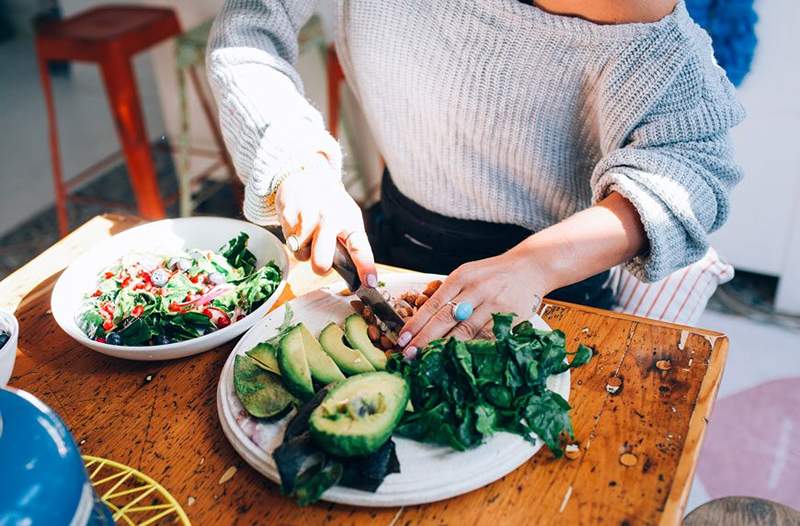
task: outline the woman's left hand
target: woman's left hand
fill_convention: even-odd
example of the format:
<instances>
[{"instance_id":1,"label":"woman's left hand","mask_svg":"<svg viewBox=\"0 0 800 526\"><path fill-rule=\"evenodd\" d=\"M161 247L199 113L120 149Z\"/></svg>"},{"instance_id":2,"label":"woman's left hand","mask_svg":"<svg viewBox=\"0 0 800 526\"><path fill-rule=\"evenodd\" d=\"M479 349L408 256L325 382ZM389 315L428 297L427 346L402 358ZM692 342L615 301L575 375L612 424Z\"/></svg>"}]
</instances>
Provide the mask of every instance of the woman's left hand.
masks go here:
<instances>
[{"instance_id":1,"label":"woman's left hand","mask_svg":"<svg viewBox=\"0 0 800 526\"><path fill-rule=\"evenodd\" d=\"M513 249L501 255L464 264L453 271L437 290L419 309L400 331L398 345L405 348L404 353L406 357L411 358L430 341L443 337L453 336L463 340L491 334L492 314L499 312L510 312L527 319L536 312L543 296L549 292L546 273L524 252ZM468 301L473 307L473 313L465 321L456 321L452 306Z\"/></svg>"}]
</instances>

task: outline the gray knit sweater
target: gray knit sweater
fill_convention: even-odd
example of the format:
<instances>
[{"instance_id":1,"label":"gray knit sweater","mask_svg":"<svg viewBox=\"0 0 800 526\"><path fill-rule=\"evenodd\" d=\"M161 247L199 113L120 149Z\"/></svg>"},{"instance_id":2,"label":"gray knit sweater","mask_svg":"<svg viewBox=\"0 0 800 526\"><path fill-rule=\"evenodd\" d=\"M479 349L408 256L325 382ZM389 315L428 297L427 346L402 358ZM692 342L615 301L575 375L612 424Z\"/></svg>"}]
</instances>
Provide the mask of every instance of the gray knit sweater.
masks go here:
<instances>
[{"instance_id":1,"label":"gray knit sweater","mask_svg":"<svg viewBox=\"0 0 800 526\"><path fill-rule=\"evenodd\" d=\"M627 265L641 280L654 281L702 257L707 249L707 233L720 227L728 215L730 190L742 176L731 155L727 131L744 117L723 71L713 61L709 38L689 17L682 1L672 14L653 24L598 25L581 19L555 15L515 0L339 0L336 48L349 83L361 104L398 189L423 207L451 217L521 225L535 231L558 222L617 190L637 208L649 239L649 252ZM214 25L207 63L210 81L219 106L222 129L237 170L246 185L244 212L249 220L265 225L275 216L264 204L277 174L300 166L314 151L324 151L340 171L341 155L337 142L327 133L320 113L303 98L301 82L293 66L298 56L297 31L312 14L315 0L228 0Z\"/></svg>"}]
</instances>

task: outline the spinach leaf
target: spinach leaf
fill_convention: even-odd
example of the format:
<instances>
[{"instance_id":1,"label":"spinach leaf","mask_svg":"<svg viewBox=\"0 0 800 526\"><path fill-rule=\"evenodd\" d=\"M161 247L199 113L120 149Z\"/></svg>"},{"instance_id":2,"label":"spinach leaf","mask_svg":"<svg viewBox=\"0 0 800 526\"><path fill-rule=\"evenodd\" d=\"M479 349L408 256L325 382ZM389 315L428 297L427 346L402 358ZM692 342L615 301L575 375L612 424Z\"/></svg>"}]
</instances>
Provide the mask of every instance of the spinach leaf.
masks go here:
<instances>
[{"instance_id":1,"label":"spinach leaf","mask_svg":"<svg viewBox=\"0 0 800 526\"><path fill-rule=\"evenodd\" d=\"M431 342L415 361L407 362L398 354L390 358L387 368L404 376L409 383L414 412L406 413L395 431L399 434L416 440L450 446L459 451L477 446L487 437L500 430L519 434L533 442L533 432L547 445L556 457L562 456L561 439L572 434L569 406L563 398L547 389L546 383L549 376L586 364L592 356L592 349L580 345L571 363L566 362L565 335L560 331L545 331L534 328L528 321L512 326L513 314L493 314L495 340L471 340L463 342L453 338Z\"/></svg>"}]
</instances>

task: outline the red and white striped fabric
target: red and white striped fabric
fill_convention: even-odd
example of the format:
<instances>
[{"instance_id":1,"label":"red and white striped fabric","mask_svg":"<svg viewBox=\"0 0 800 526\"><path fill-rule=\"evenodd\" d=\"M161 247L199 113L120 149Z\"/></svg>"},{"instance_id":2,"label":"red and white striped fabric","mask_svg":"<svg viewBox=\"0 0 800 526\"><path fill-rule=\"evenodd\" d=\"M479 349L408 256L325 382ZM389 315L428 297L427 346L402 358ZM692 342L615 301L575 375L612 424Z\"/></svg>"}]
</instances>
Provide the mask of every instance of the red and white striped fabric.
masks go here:
<instances>
[{"instance_id":1,"label":"red and white striped fabric","mask_svg":"<svg viewBox=\"0 0 800 526\"><path fill-rule=\"evenodd\" d=\"M732 280L734 273L733 267L721 259L715 249L711 248L701 260L670 275L660 281L652 283L643 283L623 268L619 267L612 269L610 280L615 294L617 306L614 310L634 315L685 325L696 325L708 302L718 286Z\"/></svg>"}]
</instances>

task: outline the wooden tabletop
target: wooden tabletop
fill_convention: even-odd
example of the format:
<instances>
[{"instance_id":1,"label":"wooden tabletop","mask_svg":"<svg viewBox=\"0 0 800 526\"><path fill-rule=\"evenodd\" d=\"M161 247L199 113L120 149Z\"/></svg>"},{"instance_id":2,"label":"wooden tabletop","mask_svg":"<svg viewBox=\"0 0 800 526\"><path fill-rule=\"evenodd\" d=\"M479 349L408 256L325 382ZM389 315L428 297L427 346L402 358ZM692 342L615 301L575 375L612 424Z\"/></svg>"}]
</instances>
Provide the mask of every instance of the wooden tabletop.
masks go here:
<instances>
[{"instance_id":1,"label":"wooden tabletop","mask_svg":"<svg viewBox=\"0 0 800 526\"><path fill-rule=\"evenodd\" d=\"M545 304L542 315L549 325L564 331L571 351L579 341L596 349L597 354L589 365L573 371L570 399L574 427L583 454L575 460L554 460L546 449L503 479L466 495L433 504L401 508L367 509L324 503L302 508L279 494L278 487L247 466L224 437L216 412L216 387L221 370L234 342L197 356L166 362L135 362L112 358L92 351L74 342L57 326L49 311L50 293L59 273L85 249L141 221L131 217L107 215L96 217L0 283L0 306L16 312L21 330L15 368L10 385L31 392L57 411L67 423L83 453L108 458L133 466L161 482L177 498L195 525L216 524L462 524L678 524L682 517L711 407L720 381L727 350L727 338L716 332L668 324L590 308L554 302ZM293 263L283 301L313 290L332 279L313 276L307 264ZM622 388L613 395L606 390L611 376L622 380ZM237 468L232 478L222 477L231 467Z\"/></svg>"}]
</instances>

